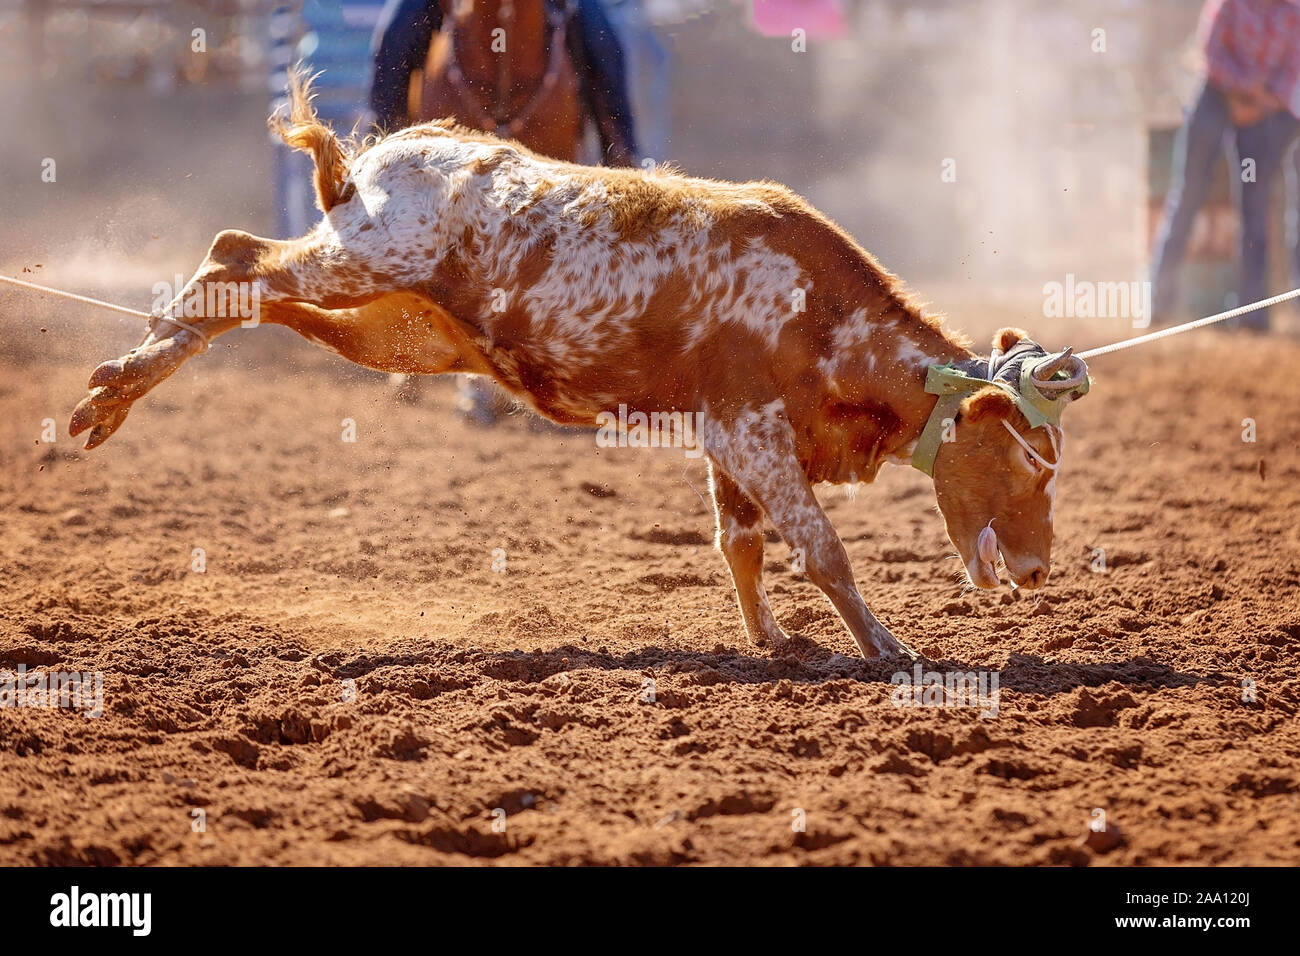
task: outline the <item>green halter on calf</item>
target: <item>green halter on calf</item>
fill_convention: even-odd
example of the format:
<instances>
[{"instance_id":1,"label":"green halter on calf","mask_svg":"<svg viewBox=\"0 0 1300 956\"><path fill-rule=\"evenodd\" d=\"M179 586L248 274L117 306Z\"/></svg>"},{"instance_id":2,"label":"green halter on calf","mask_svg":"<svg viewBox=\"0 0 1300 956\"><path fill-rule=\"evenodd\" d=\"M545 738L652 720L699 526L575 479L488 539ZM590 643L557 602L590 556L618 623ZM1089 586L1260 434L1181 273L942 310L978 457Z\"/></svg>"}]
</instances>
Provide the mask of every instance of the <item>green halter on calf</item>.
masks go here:
<instances>
[{"instance_id":1,"label":"green halter on calf","mask_svg":"<svg viewBox=\"0 0 1300 956\"><path fill-rule=\"evenodd\" d=\"M929 366L924 390L939 397L913 452L912 465L932 478L936 456L943 441L946 422L954 422L966 396L989 385L999 386L1010 395L1033 429L1048 423L1059 424L1061 412L1065 405L1087 393L1090 385L1086 364L1068 348L1049 356L1043 347L1024 337L1005 354L994 352L988 360Z\"/></svg>"}]
</instances>

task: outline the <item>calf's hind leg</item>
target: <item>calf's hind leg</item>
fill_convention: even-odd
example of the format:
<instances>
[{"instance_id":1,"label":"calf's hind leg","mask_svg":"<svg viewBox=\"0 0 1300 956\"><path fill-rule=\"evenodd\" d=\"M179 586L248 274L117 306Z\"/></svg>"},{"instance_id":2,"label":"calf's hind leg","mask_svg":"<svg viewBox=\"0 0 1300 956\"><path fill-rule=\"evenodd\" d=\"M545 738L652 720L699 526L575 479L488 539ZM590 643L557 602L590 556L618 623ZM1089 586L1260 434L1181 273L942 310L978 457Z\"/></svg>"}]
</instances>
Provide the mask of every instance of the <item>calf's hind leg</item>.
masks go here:
<instances>
[{"instance_id":1,"label":"calf's hind leg","mask_svg":"<svg viewBox=\"0 0 1300 956\"><path fill-rule=\"evenodd\" d=\"M69 429L73 437L90 428L86 448L93 448L108 438L124 421L133 403L170 375L189 358L205 349L205 343L235 328L248 318L229 308L217 309L222 314L206 315L207 304L216 300L227 306L231 292L241 300L258 303L262 312L251 318L294 325L296 321L319 320L319 313L305 313L294 309L295 302L310 302L324 309L343 309L365 304L391 290L376 287L372 278L338 265L337 238L329 234L290 241L267 240L237 231L224 231L217 236L205 260L163 314L179 316L189 329L155 317L141 344L123 357L101 364L90 376L89 393L75 408ZM199 304L197 308L184 308L190 302Z\"/></svg>"}]
</instances>

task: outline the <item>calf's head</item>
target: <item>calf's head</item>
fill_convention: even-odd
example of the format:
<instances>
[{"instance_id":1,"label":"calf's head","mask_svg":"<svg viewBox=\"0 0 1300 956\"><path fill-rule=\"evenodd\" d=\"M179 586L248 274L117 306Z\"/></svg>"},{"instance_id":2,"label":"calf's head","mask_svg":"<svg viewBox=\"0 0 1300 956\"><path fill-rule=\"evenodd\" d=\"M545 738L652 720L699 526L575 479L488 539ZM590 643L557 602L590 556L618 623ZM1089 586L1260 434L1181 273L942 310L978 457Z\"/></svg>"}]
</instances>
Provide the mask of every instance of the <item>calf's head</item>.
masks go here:
<instances>
[{"instance_id":1,"label":"calf's head","mask_svg":"<svg viewBox=\"0 0 1300 956\"><path fill-rule=\"evenodd\" d=\"M1064 445L1061 427L1048 422L1033 428L1013 396L999 385L987 385L964 399L954 423L953 440L941 445L933 467L936 495L950 540L957 549L971 583L985 589L999 586L998 555L1017 586L1033 589L1045 584L1050 571L1056 475ZM1068 401L1088 375L1082 361L1067 354L1034 370L1033 377L1044 395ZM1008 328L994 337L994 354L1006 350L1025 334Z\"/></svg>"}]
</instances>

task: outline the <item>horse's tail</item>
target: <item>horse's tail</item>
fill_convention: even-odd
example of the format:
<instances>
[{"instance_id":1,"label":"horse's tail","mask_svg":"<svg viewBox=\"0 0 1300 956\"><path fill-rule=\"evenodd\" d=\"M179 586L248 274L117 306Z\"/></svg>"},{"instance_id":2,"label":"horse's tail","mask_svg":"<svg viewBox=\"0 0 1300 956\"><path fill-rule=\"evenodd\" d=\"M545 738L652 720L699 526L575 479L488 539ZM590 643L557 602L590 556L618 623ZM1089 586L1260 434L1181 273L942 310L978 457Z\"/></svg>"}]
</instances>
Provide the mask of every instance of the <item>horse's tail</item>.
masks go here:
<instances>
[{"instance_id":1,"label":"horse's tail","mask_svg":"<svg viewBox=\"0 0 1300 956\"><path fill-rule=\"evenodd\" d=\"M326 213L351 193L347 179L352 152L348 145L340 141L332 129L320 122L312 105L311 84L314 78L299 64L289 70L290 107L288 120L278 111L268 119L268 126L290 147L311 154L315 166L314 183L319 208Z\"/></svg>"}]
</instances>

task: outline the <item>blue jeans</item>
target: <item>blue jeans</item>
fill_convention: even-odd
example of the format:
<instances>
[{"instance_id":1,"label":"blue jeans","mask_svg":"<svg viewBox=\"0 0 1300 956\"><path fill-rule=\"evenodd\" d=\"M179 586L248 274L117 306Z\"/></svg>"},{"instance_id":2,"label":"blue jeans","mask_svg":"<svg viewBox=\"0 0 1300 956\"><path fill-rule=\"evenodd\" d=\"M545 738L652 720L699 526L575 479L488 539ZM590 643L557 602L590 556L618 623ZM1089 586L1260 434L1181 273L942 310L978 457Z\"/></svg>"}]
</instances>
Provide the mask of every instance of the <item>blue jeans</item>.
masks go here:
<instances>
[{"instance_id":1,"label":"blue jeans","mask_svg":"<svg viewBox=\"0 0 1300 956\"><path fill-rule=\"evenodd\" d=\"M1157 317L1170 315L1177 303L1177 280L1196 214L1203 205L1212 183L1215 165L1230 140L1236 145L1229 153L1229 174L1241 217L1238 292L1240 305L1267 297L1269 196L1277 174L1300 125L1300 121L1284 110L1250 127L1233 127L1224 95L1207 83L1203 85L1175 142L1173 177L1167 199L1164 220L1156 239L1156 252L1153 267L1153 312ZM1267 310L1258 310L1236 321L1240 326L1261 330L1268 329ZM1241 160L1254 159L1254 182L1242 182Z\"/></svg>"},{"instance_id":2,"label":"blue jeans","mask_svg":"<svg viewBox=\"0 0 1300 956\"><path fill-rule=\"evenodd\" d=\"M567 44L579 78L584 106L596 125L605 155L631 164L637 152L622 46L599 0L576 0L572 24L578 28L567 31ZM374 67L369 101L380 127L389 131L408 125L407 100L410 75L425 63L433 34L441 28L442 14L438 0L387 0L377 25L372 44Z\"/></svg>"},{"instance_id":3,"label":"blue jeans","mask_svg":"<svg viewBox=\"0 0 1300 956\"><path fill-rule=\"evenodd\" d=\"M1283 110L1252 126L1237 129L1235 175L1231 177L1241 213L1240 273L1239 286L1240 304L1257 301L1270 295L1267 285L1270 199L1279 174L1300 126L1300 121L1287 111ZM1267 310L1260 310L1241 317L1238 321L1244 327L1262 330L1268 329ZM1242 182L1242 162L1248 159L1255 160L1255 181Z\"/></svg>"},{"instance_id":4,"label":"blue jeans","mask_svg":"<svg viewBox=\"0 0 1300 956\"><path fill-rule=\"evenodd\" d=\"M601 0L608 19L619 38L626 56L627 72L633 88L644 89L644 97L638 105L645 108L638 110L637 126L642 155L653 158L657 162L663 162L668 157L668 146L673 54L654 31L646 16L642 0Z\"/></svg>"},{"instance_id":5,"label":"blue jeans","mask_svg":"<svg viewBox=\"0 0 1300 956\"><path fill-rule=\"evenodd\" d=\"M1300 287L1300 140L1291 149L1291 160L1286 165L1287 180L1286 187L1286 235L1288 244L1292 252L1291 265L1293 287Z\"/></svg>"},{"instance_id":6,"label":"blue jeans","mask_svg":"<svg viewBox=\"0 0 1300 956\"><path fill-rule=\"evenodd\" d=\"M411 74L424 66L433 34L440 28L442 15L437 0L386 0L375 29L372 41L374 64L369 99L377 124L388 132L409 124L407 99Z\"/></svg>"}]
</instances>

